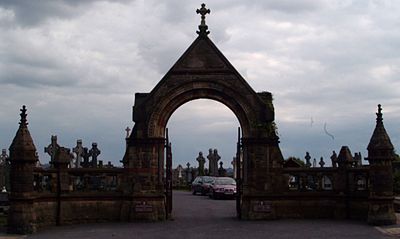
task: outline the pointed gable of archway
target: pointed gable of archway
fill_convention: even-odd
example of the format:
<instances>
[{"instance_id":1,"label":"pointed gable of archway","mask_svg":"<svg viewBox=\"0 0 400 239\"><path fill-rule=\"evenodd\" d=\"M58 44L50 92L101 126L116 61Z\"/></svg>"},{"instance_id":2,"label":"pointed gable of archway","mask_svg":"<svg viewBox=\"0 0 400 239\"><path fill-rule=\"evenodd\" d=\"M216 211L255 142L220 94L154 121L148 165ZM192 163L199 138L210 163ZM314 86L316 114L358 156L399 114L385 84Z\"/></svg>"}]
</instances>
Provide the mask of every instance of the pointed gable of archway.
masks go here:
<instances>
[{"instance_id":1,"label":"pointed gable of archway","mask_svg":"<svg viewBox=\"0 0 400 239\"><path fill-rule=\"evenodd\" d=\"M143 126L144 128L135 127L132 135L150 137L163 137L167 121L174 111L181 105L191 100L203 98L215 100L224 104L234 112L238 119L242 127L245 136L250 136L255 133L252 127L269 124L274 120L274 110L272 104L272 96L269 92L256 93L212 41L207 35L200 34L150 93L139 93L135 95L134 120L138 126Z\"/></svg>"},{"instance_id":2,"label":"pointed gable of archway","mask_svg":"<svg viewBox=\"0 0 400 239\"><path fill-rule=\"evenodd\" d=\"M199 35L172 67L161 80L153 90L152 92L157 91L157 89L163 85L169 84L173 75L183 75L195 77L199 75L210 74L225 74L226 76L230 75L238 80L240 84L240 87L245 87L246 89L255 93L251 87L224 55L217 47L207 35L203 36Z\"/></svg>"}]
</instances>

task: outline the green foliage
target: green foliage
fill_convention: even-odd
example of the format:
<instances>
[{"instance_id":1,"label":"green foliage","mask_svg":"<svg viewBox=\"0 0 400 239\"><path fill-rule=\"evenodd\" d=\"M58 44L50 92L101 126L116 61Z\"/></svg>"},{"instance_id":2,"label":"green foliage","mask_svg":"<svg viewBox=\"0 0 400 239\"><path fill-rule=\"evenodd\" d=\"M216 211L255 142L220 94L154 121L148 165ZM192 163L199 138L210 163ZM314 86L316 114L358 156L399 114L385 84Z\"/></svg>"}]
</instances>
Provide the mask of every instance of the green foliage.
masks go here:
<instances>
[{"instance_id":1,"label":"green foliage","mask_svg":"<svg viewBox=\"0 0 400 239\"><path fill-rule=\"evenodd\" d=\"M278 130L276 125L273 121L262 123L254 122L253 120L252 124L252 128L253 127L257 128L261 130L265 129L267 134L267 135L271 136L276 135L278 135Z\"/></svg>"}]
</instances>

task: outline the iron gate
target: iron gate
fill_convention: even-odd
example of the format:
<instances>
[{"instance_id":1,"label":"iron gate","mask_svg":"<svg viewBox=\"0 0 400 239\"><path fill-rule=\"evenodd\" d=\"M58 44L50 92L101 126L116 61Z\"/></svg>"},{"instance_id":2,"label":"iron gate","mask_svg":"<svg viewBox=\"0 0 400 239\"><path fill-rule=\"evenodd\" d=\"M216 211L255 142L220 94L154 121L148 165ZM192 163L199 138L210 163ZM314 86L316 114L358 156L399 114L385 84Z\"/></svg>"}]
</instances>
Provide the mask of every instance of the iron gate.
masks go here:
<instances>
[{"instance_id":1,"label":"iron gate","mask_svg":"<svg viewBox=\"0 0 400 239\"><path fill-rule=\"evenodd\" d=\"M166 204L165 202L166 219L167 219L171 218L172 206L172 154L171 143L169 142L168 129L167 127L166 132L166 138L165 142L166 154L166 171L165 188Z\"/></svg>"}]
</instances>

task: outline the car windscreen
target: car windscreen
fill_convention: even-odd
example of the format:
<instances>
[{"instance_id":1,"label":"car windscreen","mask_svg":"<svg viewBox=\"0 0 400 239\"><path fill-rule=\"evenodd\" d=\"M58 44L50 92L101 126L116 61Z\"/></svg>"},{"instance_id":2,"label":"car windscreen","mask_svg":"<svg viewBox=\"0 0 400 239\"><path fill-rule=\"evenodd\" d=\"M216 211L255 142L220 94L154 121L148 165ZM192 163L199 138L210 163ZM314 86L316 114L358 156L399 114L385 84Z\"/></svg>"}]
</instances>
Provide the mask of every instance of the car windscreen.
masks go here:
<instances>
[{"instance_id":1,"label":"car windscreen","mask_svg":"<svg viewBox=\"0 0 400 239\"><path fill-rule=\"evenodd\" d=\"M236 183L234 179L230 178L225 178L221 179L216 179L215 182L216 185L236 185Z\"/></svg>"},{"instance_id":2,"label":"car windscreen","mask_svg":"<svg viewBox=\"0 0 400 239\"><path fill-rule=\"evenodd\" d=\"M215 179L212 177L204 177L203 180L205 183L210 183Z\"/></svg>"}]
</instances>

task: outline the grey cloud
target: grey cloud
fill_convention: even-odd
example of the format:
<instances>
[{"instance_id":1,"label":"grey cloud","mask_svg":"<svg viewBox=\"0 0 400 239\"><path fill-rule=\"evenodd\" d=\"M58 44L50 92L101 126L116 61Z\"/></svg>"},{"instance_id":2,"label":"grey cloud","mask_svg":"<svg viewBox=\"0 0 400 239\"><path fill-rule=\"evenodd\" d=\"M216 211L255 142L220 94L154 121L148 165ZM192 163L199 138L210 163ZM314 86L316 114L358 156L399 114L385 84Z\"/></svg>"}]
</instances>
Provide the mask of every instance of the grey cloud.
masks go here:
<instances>
[{"instance_id":1,"label":"grey cloud","mask_svg":"<svg viewBox=\"0 0 400 239\"><path fill-rule=\"evenodd\" d=\"M58 86L56 87L67 86L72 86L78 84L78 76L72 72L68 72L62 64L56 59L48 58L44 58L40 55L31 55L28 53L24 56L10 53L2 60L0 60L0 82L13 85L27 87Z\"/></svg>"},{"instance_id":2,"label":"grey cloud","mask_svg":"<svg viewBox=\"0 0 400 239\"><path fill-rule=\"evenodd\" d=\"M282 12L290 14L297 13L313 11L323 8L325 5L325 1L303 0L299 1L283 0L271 0L267 1L261 1L255 4L257 5L258 4L264 7L264 9L269 10L273 10Z\"/></svg>"},{"instance_id":3,"label":"grey cloud","mask_svg":"<svg viewBox=\"0 0 400 239\"><path fill-rule=\"evenodd\" d=\"M399 145L399 129L395 126L400 118L398 87L400 38L397 29L400 24L397 3L393 2L387 6L364 4L354 6L332 1L225 1L210 2L211 15L207 17L211 38L256 91L267 90L273 92L277 123L283 155L303 157L308 149L313 157L328 157L332 150L339 150L341 145L349 145L353 152L360 151L365 155L365 147L373 129L377 102L384 105L386 127L395 147ZM17 20L24 27L1 28L0 36L12 45L4 46L4 41L0 41L0 92L4 100L0 104L3 122L1 144L8 146L17 126L19 106L27 101L30 105L31 132L39 150L47 144L51 134L58 134L66 146L72 147L81 136L87 146L93 141L99 141L105 159L116 163L122 158L124 127L132 126L131 113L133 93L150 91L195 38L200 18L195 12L200 3L195 1L155 1L138 1L121 6L104 2L86 1L82 4L77 2L55 1L44 7L45 0L32 7L33 14L21 20L21 12L29 12L28 4L22 5L22 1L1 1L1 7L16 10ZM172 115L169 125L174 148L175 163L193 162L199 150L205 151L216 146L227 160L234 156L237 118L232 114L221 114L225 106L214 108L189 106L189 110L180 115L180 109ZM323 131L324 121L328 123L329 132L336 136L333 142ZM29 43L34 33L43 47ZM61 34L61 38L51 38L53 32ZM310 117L316 122L310 129Z\"/></svg>"},{"instance_id":4,"label":"grey cloud","mask_svg":"<svg viewBox=\"0 0 400 239\"><path fill-rule=\"evenodd\" d=\"M16 18L18 24L28 27L36 25L41 23L46 20L50 18L71 18L82 14L85 10L91 4L101 0L40 0L36 1L16 0L0 0L0 7L7 9L11 9L14 11ZM118 0L115 2L130 2L135 0Z\"/></svg>"}]
</instances>

